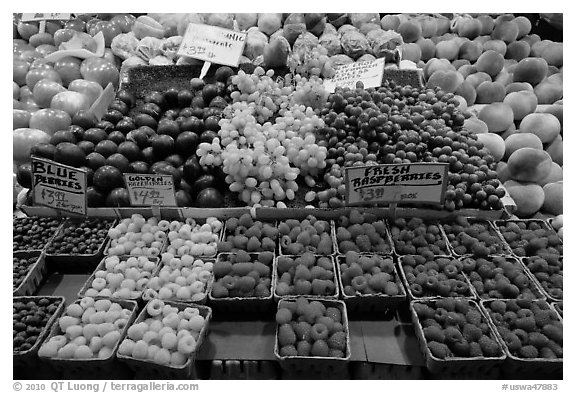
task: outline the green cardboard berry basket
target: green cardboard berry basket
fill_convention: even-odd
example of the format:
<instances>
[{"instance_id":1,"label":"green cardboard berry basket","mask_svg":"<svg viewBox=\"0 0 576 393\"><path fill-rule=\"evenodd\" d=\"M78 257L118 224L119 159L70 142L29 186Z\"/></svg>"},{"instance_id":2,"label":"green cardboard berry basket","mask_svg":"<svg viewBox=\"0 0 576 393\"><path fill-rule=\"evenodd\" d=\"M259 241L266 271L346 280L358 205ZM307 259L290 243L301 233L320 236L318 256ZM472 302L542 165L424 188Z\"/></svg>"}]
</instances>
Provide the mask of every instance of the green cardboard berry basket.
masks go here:
<instances>
[{"instance_id":1,"label":"green cardboard berry basket","mask_svg":"<svg viewBox=\"0 0 576 393\"><path fill-rule=\"evenodd\" d=\"M174 297L166 300L183 303L199 304L204 305L207 303L208 295L211 291L214 280L213 272L210 278L206 284L204 292L203 291L204 296L201 300L195 301L189 300L185 300ZM160 272L165 265L161 260L157 265L153 272L151 277L158 277ZM200 259L207 262L215 263L215 259L207 257L193 257L196 259ZM142 299L146 302L152 300L149 298L147 298L145 294L143 294ZM148 289L148 284L145 288Z\"/></svg>"},{"instance_id":2,"label":"green cardboard berry basket","mask_svg":"<svg viewBox=\"0 0 576 393\"><path fill-rule=\"evenodd\" d=\"M40 249L26 249L20 248L14 249L13 247L13 253L24 252L35 252L33 251L41 252L45 251L47 247L48 243L50 243L56 234L57 234L64 223L64 220L61 220L61 221L58 225L54 230L54 231L46 240L46 244ZM21 220L23 220L30 217L21 217L23 218L19 218L13 219L13 225L17 222Z\"/></svg>"},{"instance_id":3,"label":"green cardboard berry basket","mask_svg":"<svg viewBox=\"0 0 576 393\"><path fill-rule=\"evenodd\" d=\"M519 258L525 268L530 274L534 281L536 285L549 301L554 302L562 302L564 298L553 296L550 292L544 285L529 268L527 260L531 257L522 257L524 258ZM562 278L563 276L563 256L559 256L559 262L562 266ZM562 288L554 287L554 289L564 289L562 284Z\"/></svg>"},{"instance_id":4,"label":"green cardboard berry basket","mask_svg":"<svg viewBox=\"0 0 576 393\"><path fill-rule=\"evenodd\" d=\"M113 303L117 303L121 305L123 309L127 309L131 311L130 316L126 325L121 332L120 338L114 347L110 356L104 359L67 359L40 357L41 360L47 362L55 371L60 373L64 379L87 379L120 378L124 375L124 369L119 367L119 363L116 358L119 345L127 334L128 327L133 324L137 314L138 306L135 301L129 300L109 299ZM57 335L63 334L58 323L56 321L52 326L50 333L42 343L48 342L53 337ZM78 305L82 299L78 299L73 303ZM106 299L101 297L94 297L95 300L102 299Z\"/></svg>"},{"instance_id":5,"label":"green cardboard berry basket","mask_svg":"<svg viewBox=\"0 0 576 393\"><path fill-rule=\"evenodd\" d=\"M358 252L361 254L374 254L387 255L393 252L393 243L392 239L388 230L388 226L384 217L378 217L378 221L383 221L385 226L385 235L383 239L385 243L389 248L389 251L385 252L375 251L372 250L368 252ZM340 249L338 240L337 235L337 228L340 226L334 220L334 224L332 227L332 231L333 243L335 250L335 255L343 255L344 253Z\"/></svg>"},{"instance_id":6,"label":"green cardboard berry basket","mask_svg":"<svg viewBox=\"0 0 576 393\"><path fill-rule=\"evenodd\" d=\"M334 294L322 296L309 294L307 295L292 294L290 295L277 295L276 289L280 279L280 276L278 272L278 259L280 258L289 257L293 259L300 257L300 255L294 255L290 256L285 255L274 258L273 273L274 271L273 288L273 292L274 300L278 302L283 299L294 299L303 296L312 299L339 300L340 294L337 274L338 275L335 262L335 257L326 255L315 255L316 260L319 258L330 258L332 265L333 277L332 281L335 286Z\"/></svg>"},{"instance_id":7,"label":"green cardboard berry basket","mask_svg":"<svg viewBox=\"0 0 576 393\"><path fill-rule=\"evenodd\" d=\"M434 304L439 299L423 300L414 300L410 302L410 311L413 325L420 349L425 358L427 368L432 374L441 375L446 378L464 378L481 379L486 375L490 375L494 373L496 368L500 367L506 358L505 352L494 328L489 322L489 319L485 313L480 307L476 301L465 298L453 298L457 301L466 302L472 307L481 313L483 321L487 323L490 330L490 337L497 342L502 355L494 357L460 357L454 356L441 359L434 356L428 346L421 323L414 307L417 303L429 305Z\"/></svg>"},{"instance_id":8,"label":"green cardboard berry basket","mask_svg":"<svg viewBox=\"0 0 576 393\"><path fill-rule=\"evenodd\" d=\"M60 271L65 273L69 272L86 271L91 271L97 266L100 261L109 242L109 237L106 236L94 254L51 254L47 252L46 255L47 260L52 269ZM48 244L47 247L52 243L57 236L63 233L66 228L76 223L82 222L83 220L75 218L67 218L59 228ZM117 224L117 220L108 219L108 230ZM85 221L104 220L97 218L89 218Z\"/></svg>"},{"instance_id":9,"label":"green cardboard berry basket","mask_svg":"<svg viewBox=\"0 0 576 393\"><path fill-rule=\"evenodd\" d=\"M82 298L86 296L86 291L91 288L92 283L96 277L96 272L101 271L106 271L105 263L108 256L104 256L100 262L91 275L86 281L79 291L77 297ZM133 297L122 300L140 301L142 297L142 293L137 297ZM148 257L149 261L154 262L157 266L159 263L159 259L155 257ZM126 261L130 256L123 255L125 256L119 256L120 261ZM121 298L114 297L112 296L108 297L99 295L99 297L103 297L113 299L123 299ZM154 275L152 274L149 276L151 277Z\"/></svg>"},{"instance_id":10,"label":"green cardboard berry basket","mask_svg":"<svg viewBox=\"0 0 576 393\"><path fill-rule=\"evenodd\" d=\"M38 361L39 361L37 353L40 346L47 336L55 323L62 314L64 310L65 302L65 298L60 296L14 296L12 301L19 301L23 302L36 301L46 298L52 301L59 301L56 311L52 315L38 336L38 338L32 347L28 351L13 352L13 367L14 373L27 373L35 369L39 366Z\"/></svg>"},{"instance_id":11,"label":"green cardboard berry basket","mask_svg":"<svg viewBox=\"0 0 576 393\"><path fill-rule=\"evenodd\" d=\"M349 372L348 367L351 355L350 336L346 304L340 300L335 300L321 299L305 296L310 301L318 301L328 307L334 307L340 310L342 318L342 323L346 337L346 350L344 358L308 356L281 356L278 340L278 327L277 325L274 350L274 354L280 365L284 379L343 379L347 378ZM279 309L284 302L294 302L296 299L281 299L278 304Z\"/></svg>"},{"instance_id":12,"label":"green cardboard berry basket","mask_svg":"<svg viewBox=\"0 0 576 393\"><path fill-rule=\"evenodd\" d=\"M519 266L524 274L526 275L529 281L528 287L528 291L534 296L534 299L543 299L546 297L544 292L539 284L537 280L525 265L517 258L513 256L505 256L506 261L512 262L514 264ZM497 298L489 296L488 294L482 295L478 293L478 292L472 283L472 279L470 277L470 273L463 271L464 276L466 277L471 284L470 286L473 293L476 298L480 300L497 299L506 299L508 298L501 297ZM460 257L459 259L463 261L468 258L476 259L472 257ZM494 256L484 257L488 260L492 260ZM521 296L522 294L518 295Z\"/></svg>"},{"instance_id":13,"label":"green cardboard berry basket","mask_svg":"<svg viewBox=\"0 0 576 393\"><path fill-rule=\"evenodd\" d=\"M534 219L516 219L512 220L498 220L493 222L494 226L502 239L510 250L511 254L519 258L523 258L527 256L516 254L513 250L510 244L506 241L502 232L500 229L500 226L506 226L507 223L527 223L525 224L533 223L537 223L543 229L547 230L551 232L551 234L557 235L557 233L552 227L546 220ZM563 246L563 241L564 240L560 239L560 245ZM560 253L561 257L564 253Z\"/></svg>"},{"instance_id":14,"label":"green cardboard berry basket","mask_svg":"<svg viewBox=\"0 0 576 393\"><path fill-rule=\"evenodd\" d=\"M445 297L439 294L428 296L416 296L410 288L411 283L408 280L405 272L403 266L403 259L407 256L400 256L398 259L398 272L403 284L404 284L409 300L431 300ZM458 297L472 299L476 298L476 294L467 276L462 272L461 273L463 276L464 280L463 282L468 286L468 292L464 295ZM449 258L454 260L458 259L452 256L435 256L434 259L435 260L439 258Z\"/></svg>"},{"instance_id":15,"label":"green cardboard berry basket","mask_svg":"<svg viewBox=\"0 0 576 393\"><path fill-rule=\"evenodd\" d=\"M213 296L214 283L219 279L213 275L213 282L208 293L208 303L213 309L215 318L220 320L225 319L229 320L238 319L265 319L272 314L274 307L274 299L273 297L275 276L274 261L270 267L270 295L266 297L259 297L255 296L245 297L231 297L217 298ZM215 265L229 256L234 254L228 253L219 253L216 260ZM259 253L248 253L251 257L251 261L257 261Z\"/></svg>"},{"instance_id":16,"label":"green cardboard berry basket","mask_svg":"<svg viewBox=\"0 0 576 393\"><path fill-rule=\"evenodd\" d=\"M441 226L437 220L423 220L428 225L434 225L438 227L440 236L445 246L446 254L439 254L436 256L442 256L446 257L451 255L451 250L450 246L442 229ZM389 235L390 241L392 248L392 254L398 257L405 255L409 255L411 254L399 253L397 250L396 244L393 237L392 232L393 220L389 218L386 221L386 227Z\"/></svg>"},{"instance_id":17,"label":"green cardboard berry basket","mask_svg":"<svg viewBox=\"0 0 576 393\"><path fill-rule=\"evenodd\" d=\"M28 252L25 251L13 253L13 257L23 259L36 258L36 262L28 267L28 272L23 280L13 291L13 296L31 296L36 292L47 273L46 257L44 252L36 251Z\"/></svg>"},{"instance_id":18,"label":"green cardboard berry basket","mask_svg":"<svg viewBox=\"0 0 576 393\"><path fill-rule=\"evenodd\" d=\"M328 235L330 236L332 252L328 254L321 254L317 253L317 248L309 251L313 252L318 255L323 255L328 256L337 254L337 247L334 241L334 234L333 236L335 224L333 220L323 220L328 222L330 226ZM285 253L283 249L281 242L281 236L282 235L278 234L278 249L279 251L278 255L293 255L295 254ZM279 226L282 221L278 221L280 222L277 222L277 227ZM298 220L301 221L303 220Z\"/></svg>"},{"instance_id":19,"label":"green cardboard berry basket","mask_svg":"<svg viewBox=\"0 0 576 393\"><path fill-rule=\"evenodd\" d=\"M396 264L392 265L394 269L392 273L395 282L399 289L398 295L388 295L383 293L367 294L362 294L357 292L355 296L350 296L345 293L342 278L341 263L345 263L345 256L338 256L335 263L337 271L338 283L342 299L346 305L349 315L369 315L373 316L379 314L393 312L401 305L405 303L407 299L406 291L398 273ZM393 259L392 255L385 257L381 255L373 254L380 257Z\"/></svg>"},{"instance_id":20,"label":"green cardboard berry basket","mask_svg":"<svg viewBox=\"0 0 576 393\"><path fill-rule=\"evenodd\" d=\"M489 316L489 323L496 333L496 337L505 351L506 355L506 359L504 363L503 372L505 378L535 378L539 379L544 378L558 378L562 379L563 358L550 359L542 358L521 358L512 354L498 330L497 324L490 315L490 305L494 300L484 300L480 301L480 305L483 309L484 313ZM559 321L563 323L563 319L554 307L544 300L532 300L541 304L546 304L554 313ZM505 302L515 301L513 300L502 300Z\"/></svg>"},{"instance_id":21,"label":"green cardboard berry basket","mask_svg":"<svg viewBox=\"0 0 576 393\"><path fill-rule=\"evenodd\" d=\"M199 334L197 342L196 350L188 359L184 365L180 366L161 365L147 359L137 359L131 356L117 354L118 359L122 362L127 365L129 369L135 373L134 379L198 379L197 372L195 366L196 357L208 333L210 321L212 317L212 309L206 306L190 303L185 303L168 301L164 301L164 305L169 305L177 308L180 312L187 308L195 308L199 310L200 315L204 317L206 322ZM150 317L145 306L131 325L143 322Z\"/></svg>"}]
</instances>

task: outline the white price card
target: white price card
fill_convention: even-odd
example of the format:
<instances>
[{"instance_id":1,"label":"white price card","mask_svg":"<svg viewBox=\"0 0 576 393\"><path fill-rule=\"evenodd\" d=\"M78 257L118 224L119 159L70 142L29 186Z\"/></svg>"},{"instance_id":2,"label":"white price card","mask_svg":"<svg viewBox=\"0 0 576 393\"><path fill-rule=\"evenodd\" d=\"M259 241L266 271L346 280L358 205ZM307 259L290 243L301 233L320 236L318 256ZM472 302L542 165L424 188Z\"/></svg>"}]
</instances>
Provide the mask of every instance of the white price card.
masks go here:
<instances>
[{"instance_id":1,"label":"white price card","mask_svg":"<svg viewBox=\"0 0 576 393\"><path fill-rule=\"evenodd\" d=\"M53 20L71 20L71 13L23 13L21 20L24 22L36 21Z\"/></svg>"},{"instance_id":2,"label":"white price card","mask_svg":"<svg viewBox=\"0 0 576 393\"><path fill-rule=\"evenodd\" d=\"M340 66L336 68L334 77L324 81L324 87L329 93L333 93L336 87L348 88L355 89L357 82L362 82L365 88L376 87L380 87L382 83L383 74L385 62L385 58L380 58L373 61L357 62Z\"/></svg>"},{"instance_id":3,"label":"white price card","mask_svg":"<svg viewBox=\"0 0 576 393\"><path fill-rule=\"evenodd\" d=\"M355 205L405 203L420 203L439 204L443 203L447 186L448 174L448 163L413 163L409 164L384 164L380 165L345 167L346 205Z\"/></svg>"},{"instance_id":4,"label":"white price card","mask_svg":"<svg viewBox=\"0 0 576 393\"><path fill-rule=\"evenodd\" d=\"M87 175L85 170L80 169L58 163L47 159L36 157L32 157L32 173L33 199L35 204L41 205L81 215L86 215L87 211L87 199L86 195L87 181Z\"/></svg>"},{"instance_id":5,"label":"white price card","mask_svg":"<svg viewBox=\"0 0 576 393\"><path fill-rule=\"evenodd\" d=\"M237 67L245 46L247 33L236 31L214 26L190 23L185 33L180 47L177 53L178 56L186 56L212 63L214 63Z\"/></svg>"},{"instance_id":6,"label":"white price card","mask_svg":"<svg viewBox=\"0 0 576 393\"><path fill-rule=\"evenodd\" d=\"M133 206L177 206L176 202L173 175L149 174L124 174L125 182L129 193L130 201Z\"/></svg>"}]
</instances>

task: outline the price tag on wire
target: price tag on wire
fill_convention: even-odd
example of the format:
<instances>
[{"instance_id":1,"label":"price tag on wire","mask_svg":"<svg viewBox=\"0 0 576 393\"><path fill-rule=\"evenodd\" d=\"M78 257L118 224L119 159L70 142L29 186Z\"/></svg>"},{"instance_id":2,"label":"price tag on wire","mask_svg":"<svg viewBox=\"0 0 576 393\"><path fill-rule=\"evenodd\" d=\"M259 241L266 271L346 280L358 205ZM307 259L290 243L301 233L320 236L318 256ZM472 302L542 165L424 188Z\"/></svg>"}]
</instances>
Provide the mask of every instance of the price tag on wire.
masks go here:
<instances>
[{"instance_id":1,"label":"price tag on wire","mask_svg":"<svg viewBox=\"0 0 576 393\"><path fill-rule=\"evenodd\" d=\"M129 193L130 201L133 206L177 206L176 202L173 175L141 174L124 174L125 182Z\"/></svg>"}]
</instances>

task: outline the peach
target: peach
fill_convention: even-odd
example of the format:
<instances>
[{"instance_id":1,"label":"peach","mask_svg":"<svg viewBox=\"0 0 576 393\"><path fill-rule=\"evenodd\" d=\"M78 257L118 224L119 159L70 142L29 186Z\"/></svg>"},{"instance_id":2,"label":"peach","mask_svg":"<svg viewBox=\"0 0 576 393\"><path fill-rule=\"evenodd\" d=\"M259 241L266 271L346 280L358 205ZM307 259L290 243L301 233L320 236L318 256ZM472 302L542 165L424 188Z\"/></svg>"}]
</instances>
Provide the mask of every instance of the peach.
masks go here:
<instances>
[{"instance_id":1,"label":"peach","mask_svg":"<svg viewBox=\"0 0 576 393\"><path fill-rule=\"evenodd\" d=\"M507 161L511 154L518 150L522 148L528 147L539 150L543 150L543 145L541 141L537 136L533 134L520 133L516 133L509 136L505 139L505 150L504 159Z\"/></svg>"},{"instance_id":2,"label":"peach","mask_svg":"<svg viewBox=\"0 0 576 393\"><path fill-rule=\"evenodd\" d=\"M561 166L563 165L563 140L561 135L560 135L556 137L556 138L545 150L548 152L554 162Z\"/></svg>"},{"instance_id":3,"label":"peach","mask_svg":"<svg viewBox=\"0 0 576 393\"><path fill-rule=\"evenodd\" d=\"M483 51L485 52L491 50L501 54L503 57L505 54L507 49L507 45L504 41L500 40L492 40L494 39L486 41L483 45Z\"/></svg>"},{"instance_id":4,"label":"peach","mask_svg":"<svg viewBox=\"0 0 576 393\"><path fill-rule=\"evenodd\" d=\"M471 65L471 64L469 60L461 59L457 59L452 61L452 64L456 69L457 70L461 67L465 65Z\"/></svg>"},{"instance_id":5,"label":"peach","mask_svg":"<svg viewBox=\"0 0 576 393\"><path fill-rule=\"evenodd\" d=\"M534 87L534 92L538 98L538 104L552 104L558 100L563 98L563 86L545 79L540 83Z\"/></svg>"},{"instance_id":6,"label":"peach","mask_svg":"<svg viewBox=\"0 0 576 393\"><path fill-rule=\"evenodd\" d=\"M518 131L514 123L512 123L505 131L500 134L504 140L505 140L511 136L512 135L518 133Z\"/></svg>"},{"instance_id":7,"label":"peach","mask_svg":"<svg viewBox=\"0 0 576 393\"><path fill-rule=\"evenodd\" d=\"M490 132L494 132L499 133L504 131L513 124L513 114L512 110L508 105L501 102L498 102L487 105L481 109L478 115L478 118L486 123Z\"/></svg>"},{"instance_id":8,"label":"peach","mask_svg":"<svg viewBox=\"0 0 576 393\"><path fill-rule=\"evenodd\" d=\"M503 184L514 201L516 205L517 209L515 213L518 217L523 218L532 216L534 213L538 212L544 203L545 197L544 191L540 185L532 183L526 183L509 180Z\"/></svg>"},{"instance_id":9,"label":"peach","mask_svg":"<svg viewBox=\"0 0 576 393\"><path fill-rule=\"evenodd\" d=\"M509 174L507 163L503 161L499 161L501 162L498 162L496 167L496 171L498 175L498 180L499 178L500 182L504 184L506 181L511 180L510 177L510 172Z\"/></svg>"},{"instance_id":10,"label":"peach","mask_svg":"<svg viewBox=\"0 0 576 393\"><path fill-rule=\"evenodd\" d=\"M420 47L421 51L421 59L425 61L427 61L435 56L436 48L434 43L431 39L427 38L420 38L416 43Z\"/></svg>"},{"instance_id":11,"label":"peach","mask_svg":"<svg viewBox=\"0 0 576 393\"><path fill-rule=\"evenodd\" d=\"M486 42L491 40L490 36L486 35L482 35L473 39L472 41L480 44L483 46Z\"/></svg>"},{"instance_id":12,"label":"peach","mask_svg":"<svg viewBox=\"0 0 576 393\"><path fill-rule=\"evenodd\" d=\"M429 16L422 16L418 18L417 19L421 26L422 34L421 32L422 37L427 38L429 38L436 35L437 33L437 29L438 27L436 18Z\"/></svg>"},{"instance_id":13,"label":"peach","mask_svg":"<svg viewBox=\"0 0 576 393\"><path fill-rule=\"evenodd\" d=\"M442 16L436 18L437 26L437 28L436 35L440 36L450 31L450 28L451 20L446 17Z\"/></svg>"},{"instance_id":14,"label":"peach","mask_svg":"<svg viewBox=\"0 0 576 393\"><path fill-rule=\"evenodd\" d=\"M400 24L401 24L411 19L411 18L408 14L404 14L400 13L402 14L397 14L397 16L399 19Z\"/></svg>"},{"instance_id":15,"label":"peach","mask_svg":"<svg viewBox=\"0 0 576 393\"><path fill-rule=\"evenodd\" d=\"M507 162L509 171L512 179L519 181L537 182L548 176L550 172L552 161L551 157L546 151L529 147L524 147L513 152L509 157Z\"/></svg>"},{"instance_id":16,"label":"peach","mask_svg":"<svg viewBox=\"0 0 576 393\"><path fill-rule=\"evenodd\" d=\"M523 41L515 41L508 44L506 53L504 58L510 59L514 59L518 61L522 60L530 55L530 46L527 42Z\"/></svg>"},{"instance_id":17,"label":"peach","mask_svg":"<svg viewBox=\"0 0 576 393\"><path fill-rule=\"evenodd\" d=\"M480 34L483 36L490 35L492 32L494 28L494 20L491 16L487 15L478 15L477 20L481 22L481 29Z\"/></svg>"},{"instance_id":18,"label":"peach","mask_svg":"<svg viewBox=\"0 0 576 393\"><path fill-rule=\"evenodd\" d=\"M554 162L552 162L551 167L551 169L549 175L544 179L537 183L543 187L550 183L558 182L563 180L563 170L561 166Z\"/></svg>"},{"instance_id":19,"label":"peach","mask_svg":"<svg viewBox=\"0 0 576 393\"><path fill-rule=\"evenodd\" d=\"M541 41L541 39L539 35L537 34L528 34L520 39L520 41L524 41L527 42L531 46L537 42Z\"/></svg>"},{"instance_id":20,"label":"peach","mask_svg":"<svg viewBox=\"0 0 576 393\"><path fill-rule=\"evenodd\" d=\"M503 69L504 63L504 59L503 55L493 50L488 50L483 53L478 59L475 65L477 70L480 72L485 72L493 78Z\"/></svg>"},{"instance_id":21,"label":"peach","mask_svg":"<svg viewBox=\"0 0 576 393\"><path fill-rule=\"evenodd\" d=\"M502 102L505 97L505 88L503 84L497 82L493 82L485 81L480 84L476 89L477 96L476 99L476 103L481 104L490 104L496 102Z\"/></svg>"},{"instance_id":22,"label":"peach","mask_svg":"<svg viewBox=\"0 0 576 393\"><path fill-rule=\"evenodd\" d=\"M546 49L549 45L553 44L553 41L546 39L545 40L541 40L537 41L531 45L531 52L530 56L535 57L542 57L542 54L545 48Z\"/></svg>"},{"instance_id":23,"label":"peach","mask_svg":"<svg viewBox=\"0 0 576 393\"><path fill-rule=\"evenodd\" d=\"M428 80L429 78L435 71L440 70L447 71L451 70L456 71L455 67L446 59L441 59L433 58L427 62L423 70L425 80Z\"/></svg>"},{"instance_id":24,"label":"peach","mask_svg":"<svg viewBox=\"0 0 576 393\"><path fill-rule=\"evenodd\" d=\"M455 93L456 94L464 98L468 106L474 105L476 101L477 95L476 90L469 82L465 81L463 81L457 89Z\"/></svg>"},{"instance_id":25,"label":"peach","mask_svg":"<svg viewBox=\"0 0 576 393\"><path fill-rule=\"evenodd\" d=\"M389 14L383 17L380 22L381 26L383 30L392 30L397 31L398 28L400 24L400 19L397 15Z\"/></svg>"},{"instance_id":26,"label":"peach","mask_svg":"<svg viewBox=\"0 0 576 393\"><path fill-rule=\"evenodd\" d=\"M533 113L536 109L538 102L536 95L532 92L528 91L520 91L507 94L503 101L511 107L514 113L514 120L522 120L526 116L531 113Z\"/></svg>"},{"instance_id":27,"label":"peach","mask_svg":"<svg viewBox=\"0 0 576 393\"><path fill-rule=\"evenodd\" d=\"M473 116L465 120L463 125L463 129L465 129L474 134L488 133L488 127L485 122Z\"/></svg>"},{"instance_id":28,"label":"peach","mask_svg":"<svg viewBox=\"0 0 576 393\"><path fill-rule=\"evenodd\" d=\"M550 113L554 115L559 121L562 126L563 124L563 105L555 104L552 105L543 107L542 110L537 109L536 111L539 112L541 111L546 113Z\"/></svg>"},{"instance_id":29,"label":"peach","mask_svg":"<svg viewBox=\"0 0 576 393\"><path fill-rule=\"evenodd\" d=\"M480 56L482 54L483 48L481 44L473 41L465 41L460 47L458 55L459 58L468 60L472 62L477 60Z\"/></svg>"},{"instance_id":30,"label":"peach","mask_svg":"<svg viewBox=\"0 0 576 393\"><path fill-rule=\"evenodd\" d=\"M419 46L415 43L408 43L403 46L402 51L402 59L404 60L408 60L412 61L416 63L420 60L421 56L421 50Z\"/></svg>"},{"instance_id":31,"label":"peach","mask_svg":"<svg viewBox=\"0 0 576 393\"><path fill-rule=\"evenodd\" d=\"M550 65L561 67L563 64L563 43L552 43L544 48L541 55L544 60Z\"/></svg>"},{"instance_id":32,"label":"peach","mask_svg":"<svg viewBox=\"0 0 576 393\"><path fill-rule=\"evenodd\" d=\"M540 138L543 144L551 142L560 134L561 125L558 119L553 115L549 113L532 113L524 117L520 124L519 129L521 133L530 133L534 134Z\"/></svg>"},{"instance_id":33,"label":"peach","mask_svg":"<svg viewBox=\"0 0 576 393\"><path fill-rule=\"evenodd\" d=\"M519 34L519 30L518 25L512 21L506 21L499 24L497 22L491 36L491 37L495 39L499 39L507 43L507 44L516 40Z\"/></svg>"},{"instance_id":34,"label":"peach","mask_svg":"<svg viewBox=\"0 0 576 393\"><path fill-rule=\"evenodd\" d=\"M426 87L431 88L435 87L439 87L445 92L450 93L454 93L456 90L464 80L461 74L456 71L451 70L447 71L439 70L432 74L428 80Z\"/></svg>"},{"instance_id":35,"label":"peach","mask_svg":"<svg viewBox=\"0 0 576 393\"><path fill-rule=\"evenodd\" d=\"M460 112L463 112L467 110L468 106L468 104L465 98L457 94L453 97L457 100L458 100L458 104L455 105L455 107L459 109Z\"/></svg>"},{"instance_id":36,"label":"peach","mask_svg":"<svg viewBox=\"0 0 576 393\"><path fill-rule=\"evenodd\" d=\"M515 18L513 14L508 13L506 14L500 14L496 17L495 22L495 26L497 26L503 23L503 22L507 22L511 21Z\"/></svg>"},{"instance_id":37,"label":"peach","mask_svg":"<svg viewBox=\"0 0 576 393\"><path fill-rule=\"evenodd\" d=\"M477 72L477 70L475 66L470 64L471 65L464 65L460 67L457 69L463 76L465 78L472 74Z\"/></svg>"},{"instance_id":38,"label":"peach","mask_svg":"<svg viewBox=\"0 0 576 393\"><path fill-rule=\"evenodd\" d=\"M496 83L500 84L505 88L508 84L512 82L513 78L513 73L507 70L508 69L504 69L492 80Z\"/></svg>"},{"instance_id":39,"label":"peach","mask_svg":"<svg viewBox=\"0 0 576 393\"><path fill-rule=\"evenodd\" d=\"M413 20L409 20L401 23L398 28L398 33L402 35L403 41L406 43L410 43L415 42L422 37L422 30L421 26L417 21Z\"/></svg>"},{"instance_id":40,"label":"peach","mask_svg":"<svg viewBox=\"0 0 576 393\"><path fill-rule=\"evenodd\" d=\"M484 146L494 158L497 163L504 157L505 149L505 142L500 135L493 133L481 133L477 135L478 140L483 143Z\"/></svg>"},{"instance_id":41,"label":"peach","mask_svg":"<svg viewBox=\"0 0 576 393\"><path fill-rule=\"evenodd\" d=\"M479 36L482 30L482 24L479 20L471 18L462 18L457 24L457 32L460 37L464 37L466 38L473 39L478 36Z\"/></svg>"},{"instance_id":42,"label":"peach","mask_svg":"<svg viewBox=\"0 0 576 393\"><path fill-rule=\"evenodd\" d=\"M444 40L436 44L436 57L443 59L453 60L458 57L459 49L458 43L454 40Z\"/></svg>"},{"instance_id":43,"label":"peach","mask_svg":"<svg viewBox=\"0 0 576 393\"><path fill-rule=\"evenodd\" d=\"M554 82L557 82L561 84L563 83L563 73L561 73L559 69L555 66L548 65L548 70L547 77L556 76L554 77L558 79Z\"/></svg>"},{"instance_id":44,"label":"peach","mask_svg":"<svg viewBox=\"0 0 576 393\"><path fill-rule=\"evenodd\" d=\"M545 60L541 58L533 57L528 57L521 60L517 65L514 72L513 82L527 82L534 86L540 83L547 75L548 66Z\"/></svg>"},{"instance_id":45,"label":"peach","mask_svg":"<svg viewBox=\"0 0 576 393\"><path fill-rule=\"evenodd\" d=\"M471 85L475 88L482 83L487 81L491 82L492 80L493 79L489 75L484 72L477 72L467 76L465 80L469 81Z\"/></svg>"},{"instance_id":46,"label":"peach","mask_svg":"<svg viewBox=\"0 0 576 393\"><path fill-rule=\"evenodd\" d=\"M532 85L526 82L512 82L506 86L506 94L512 93L513 92L526 91L533 92L533 88Z\"/></svg>"},{"instance_id":47,"label":"peach","mask_svg":"<svg viewBox=\"0 0 576 393\"><path fill-rule=\"evenodd\" d=\"M563 214L563 181L557 181L557 182L546 184L543 189L545 195L544 202L542 207L542 211L556 215Z\"/></svg>"},{"instance_id":48,"label":"peach","mask_svg":"<svg viewBox=\"0 0 576 393\"><path fill-rule=\"evenodd\" d=\"M532 25L529 19L524 16L519 16L515 18L512 21L518 25L518 34L517 38L519 39L529 34L532 28Z\"/></svg>"},{"instance_id":49,"label":"peach","mask_svg":"<svg viewBox=\"0 0 576 393\"><path fill-rule=\"evenodd\" d=\"M509 72L513 73L518 63L518 61L514 59L505 59L504 62L504 69L508 71Z\"/></svg>"}]
</instances>

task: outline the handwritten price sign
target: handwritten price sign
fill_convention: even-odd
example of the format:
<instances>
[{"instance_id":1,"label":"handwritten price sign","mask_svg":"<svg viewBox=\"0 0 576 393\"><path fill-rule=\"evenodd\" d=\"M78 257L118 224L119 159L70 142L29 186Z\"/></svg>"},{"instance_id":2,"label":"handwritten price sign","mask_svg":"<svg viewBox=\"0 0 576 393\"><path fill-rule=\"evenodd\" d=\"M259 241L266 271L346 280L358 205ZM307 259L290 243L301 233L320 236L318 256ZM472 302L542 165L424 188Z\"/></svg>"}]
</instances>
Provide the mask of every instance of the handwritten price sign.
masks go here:
<instances>
[{"instance_id":1,"label":"handwritten price sign","mask_svg":"<svg viewBox=\"0 0 576 393\"><path fill-rule=\"evenodd\" d=\"M33 21L54 20L70 20L71 17L71 13L22 13L22 21L27 22Z\"/></svg>"},{"instance_id":2,"label":"handwritten price sign","mask_svg":"<svg viewBox=\"0 0 576 393\"><path fill-rule=\"evenodd\" d=\"M86 189L87 185L87 180L86 171L41 158L36 157L32 157L33 195L34 202L37 204L81 215L86 215L87 211Z\"/></svg>"},{"instance_id":3,"label":"handwritten price sign","mask_svg":"<svg viewBox=\"0 0 576 393\"><path fill-rule=\"evenodd\" d=\"M131 174L124 174L125 182L128 190L131 203L134 206L176 206L176 202L173 177L170 175L153 175Z\"/></svg>"},{"instance_id":4,"label":"handwritten price sign","mask_svg":"<svg viewBox=\"0 0 576 393\"><path fill-rule=\"evenodd\" d=\"M334 92L336 87L349 88L354 89L357 82L362 82L365 88L376 87L380 87L382 83L383 74L385 62L385 58L380 58L373 61L360 62L343 65L337 68L333 78L324 81L324 86L327 91L331 93Z\"/></svg>"}]
</instances>

